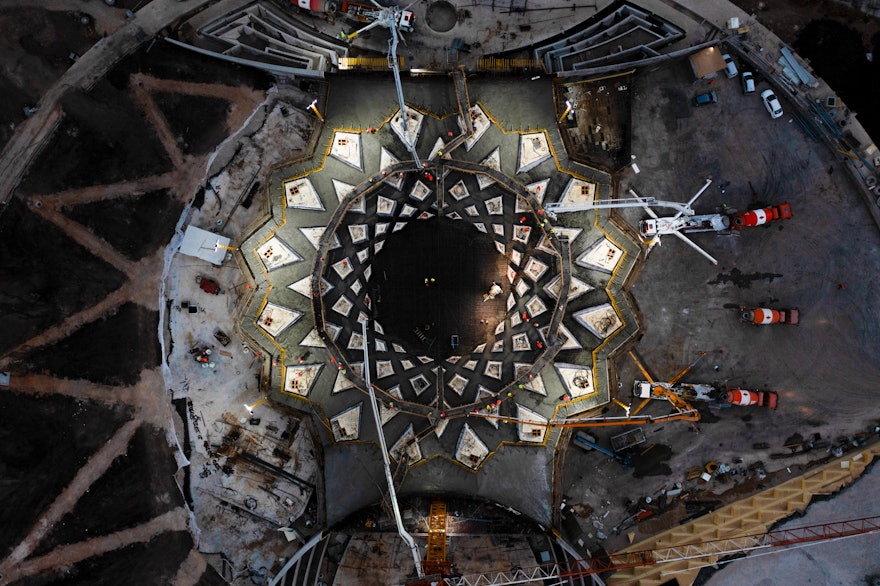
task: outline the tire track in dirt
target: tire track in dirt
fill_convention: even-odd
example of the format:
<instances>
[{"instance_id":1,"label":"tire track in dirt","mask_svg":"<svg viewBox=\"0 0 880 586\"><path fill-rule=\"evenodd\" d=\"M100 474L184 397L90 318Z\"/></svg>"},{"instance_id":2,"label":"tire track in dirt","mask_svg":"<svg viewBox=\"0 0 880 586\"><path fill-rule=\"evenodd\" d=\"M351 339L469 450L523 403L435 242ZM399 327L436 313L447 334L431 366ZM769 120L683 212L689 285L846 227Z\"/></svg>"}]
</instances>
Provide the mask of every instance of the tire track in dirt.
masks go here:
<instances>
[{"instance_id":1,"label":"tire track in dirt","mask_svg":"<svg viewBox=\"0 0 880 586\"><path fill-rule=\"evenodd\" d=\"M19 345L0 359L0 368L38 348L64 340L81 327L111 314L128 301L155 310L160 302L158 294L165 250L135 262L123 256L115 247L63 213L65 209L86 203L137 196L167 188L173 198L188 203L203 182L208 156L186 156L151 92L159 91L222 98L229 103L225 124L228 129L238 129L263 99L262 93L243 86L233 87L221 84L199 84L135 75L130 82L132 97L154 128L174 167L171 172L115 183L68 190L30 200L31 210L55 225L70 238L125 274L127 282L94 305L78 312ZM12 373L12 391L37 396L61 395L115 405L122 404L133 408L134 419L126 423L93 455L40 517L7 559L0 561L0 573L5 583L46 572L59 571L92 557L150 539L167 532L188 530L190 514L181 507L133 528L59 547L44 556L28 559L63 516L72 511L85 492L104 475L117 457L124 454L135 431L146 422L165 433L164 441L174 444L173 413L160 369L143 370L138 384L122 387L97 384L86 380L65 380L48 375ZM29 164L51 137L63 115L58 101L71 88L90 88L106 71L179 13L194 11L208 0L180 5L172 0L159 0L138 12L137 22L105 40L100 47L85 54L43 96L36 114L20 128L0 157L0 167L8 171L0 183L2 200L9 196ZM172 584L196 584L206 569L206 559L194 548L179 568ZM49 9L65 4L51 0Z\"/></svg>"},{"instance_id":2,"label":"tire track in dirt","mask_svg":"<svg viewBox=\"0 0 880 586\"><path fill-rule=\"evenodd\" d=\"M93 233L87 228L56 210L54 205L43 203L41 199L35 199L32 208L42 218L56 225L70 238L87 249L95 256L103 260L130 278L134 272L135 264L120 253L106 241Z\"/></svg>"},{"instance_id":3,"label":"tire track in dirt","mask_svg":"<svg viewBox=\"0 0 880 586\"><path fill-rule=\"evenodd\" d=\"M229 130L239 129L252 113L255 107L263 101L265 96L261 92L245 86L231 86L218 83L199 83L167 79L161 79L138 73L135 78L142 83L144 88L152 92L158 92L175 93L194 96L219 98L229 102L230 107L227 113L226 125Z\"/></svg>"},{"instance_id":4,"label":"tire track in dirt","mask_svg":"<svg viewBox=\"0 0 880 586\"><path fill-rule=\"evenodd\" d=\"M81 379L74 380L57 378L49 375L37 374L29 374L19 375L13 372L9 387L15 392L33 396L60 395L84 401L92 401L114 406L121 403L132 408L134 417L143 423L148 423L158 428L167 429L170 424L171 407L166 400L164 380L158 368L142 371L140 380L134 385L122 387L104 385Z\"/></svg>"},{"instance_id":5,"label":"tire track in dirt","mask_svg":"<svg viewBox=\"0 0 880 586\"><path fill-rule=\"evenodd\" d=\"M42 332L12 349L0 359L0 369L8 369L11 362L26 355L34 349L52 344L62 340L83 326L99 319L115 310L129 300L133 283L129 281L96 304L66 318L59 323L46 329Z\"/></svg>"},{"instance_id":6,"label":"tire track in dirt","mask_svg":"<svg viewBox=\"0 0 880 586\"><path fill-rule=\"evenodd\" d=\"M133 392L134 387L117 387L95 383L82 379L73 380L69 379L60 379L52 376L41 374L26 374L20 375L13 373L11 376L10 387L14 392L32 396L58 395L73 398L79 401L88 401L102 403L112 406L123 404L129 406L135 411L141 401Z\"/></svg>"},{"instance_id":7,"label":"tire track in dirt","mask_svg":"<svg viewBox=\"0 0 880 586\"><path fill-rule=\"evenodd\" d=\"M92 557L139 542L147 541L164 532L188 529L189 513L183 508L178 508L134 528L60 547L45 555L28 561L28 558L59 521L76 506L79 500L92 485L106 473L117 457L124 456L135 431L145 423L169 435L173 427L171 407L168 401L161 372L157 368L142 372L141 380L135 385L127 387L112 387L79 380L74 381L39 375L14 376L10 386L16 392L38 395L60 394L83 400L94 400L111 404L125 403L134 409L134 418L121 426L102 448L93 454L68 485L36 522L29 533L0 565L0 576L9 582L45 571L60 569ZM204 571L204 558L189 560L179 572L180 584L195 583L198 579L187 581L195 572Z\"/></svg>"},{"instance_id":8,"label":"tire track in dirt","mask_svg":"<svg viewBox=\"0 0 880 586\"><path fill-rule=\"evenodd\" d=\"M129 268L125 271L129 280L121 287L96 304L68 317L15 347L0 359L0 368L7 368L13 360L21 358L36 349L56 343L66 338L82 327L112 313L128 301L132 302L152 310L158 310L158 300L155 293L158 289L158 283L161 276L161 266L164 250L159 249L155 254L135 263L125 260ZM86 234L92 234L86 230Z\"/></svg>"}]
</instances>

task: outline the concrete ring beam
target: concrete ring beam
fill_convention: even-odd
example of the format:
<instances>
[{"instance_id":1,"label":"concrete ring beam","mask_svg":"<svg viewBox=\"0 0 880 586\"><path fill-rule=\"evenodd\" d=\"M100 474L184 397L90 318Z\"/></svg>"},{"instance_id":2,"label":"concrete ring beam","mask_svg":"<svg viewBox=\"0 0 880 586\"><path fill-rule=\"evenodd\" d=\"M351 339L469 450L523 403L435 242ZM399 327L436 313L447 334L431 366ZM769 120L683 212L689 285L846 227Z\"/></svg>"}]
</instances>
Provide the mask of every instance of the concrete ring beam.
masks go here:
<instances>
[{"instance_id":1,"label":"concrete ring beam","mask_svg":"<svg viewBox=\"0 0 880 586\"><path fill-rule=\"evenodd\" d=\"M530 192L501 173L482 165L463 162L442 162L417 170L404 162L368 178L344 198L320 240L317 259L312 276L313 291L326 291L311 298L318 332L340 368L356 373L352 366L364 359L360 321L369 320L373 338L368 342L382 364L382 350L398 350L395 358L412 365L415 396L402 401L388 394L381 380L388 370L377 372L376 390L411 413L434 418L463 416L488 401L511 396L557 355L565 340L557 334L566 306L572 271L557 233L543 233L540 204ZM498 187L484 202L485 210L468 205L464 214L437 209L437 202L427 198L420 202L411 194L430 179L443 177L453 199L464 196L465 185L492 179ZM515 310L514 292L520 298L527 290L517 277L516 265L534 266L544 279L560 275L563 294L554 300L545 289L535 288L524 311ZM536 229L565 254L555 254L526 244L528 232ZM484 392L475 400L461 394L465 383L479 375ZM519 363L528 362L528 369L509 369L499 357L502 352L521 352ZM513 328L507 349L494 338L506 328ZM438 373L430 360L442 363L445 382L433 385ZM528 211L516 214L514 200L518 197L527 203ZM363 390L365 381L354 373L349 378ZM538 328L549 319L549 329Z\"/></svg>"}]
</instances>

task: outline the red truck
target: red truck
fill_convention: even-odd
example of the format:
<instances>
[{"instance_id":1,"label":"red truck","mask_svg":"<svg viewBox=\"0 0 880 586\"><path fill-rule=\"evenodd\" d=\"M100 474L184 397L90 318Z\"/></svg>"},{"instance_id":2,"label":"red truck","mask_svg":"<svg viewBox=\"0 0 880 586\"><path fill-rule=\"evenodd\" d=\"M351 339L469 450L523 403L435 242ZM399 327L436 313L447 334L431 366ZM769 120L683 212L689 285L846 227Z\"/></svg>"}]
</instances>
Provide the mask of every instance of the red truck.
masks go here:
<instances>
[{"instance_id":1,"label":"red truck","mask_svg":"<svg viewBox=\"0 0 880 586\"><path fill-rule=\"evenodd\" d=\"M781 324L798 325L799 321L799 312L798 308L786 309L779 309L759 308L749 309L745 307L740 307L741 321L758 325Z\"/></svg>"},{"instance_id":2,"label":"red truck","mask_svg":"<svg viewBox=\"0 0 880 586\"><path fill-rule=\"evenodd\" d=\"M776 409L778 402L778 396L776 392L770 391L752 391L735 388L726 388L727 396L727 402L733 405L742 406L759 406L771 409Z\"/></svg>"},{"instance_id":3,"label":"red truck","mask_svg":"<svg viewBox=\"0 0 880 586\"><path fill-rule=\"evenodd\" d=\"M774 221L789 219L792 217L792 213L791 206L787 203L784 203L764 208L731 214L732 222L732 228L739 230L749 227L758 226Z\"/></svg>"}]
</instances>

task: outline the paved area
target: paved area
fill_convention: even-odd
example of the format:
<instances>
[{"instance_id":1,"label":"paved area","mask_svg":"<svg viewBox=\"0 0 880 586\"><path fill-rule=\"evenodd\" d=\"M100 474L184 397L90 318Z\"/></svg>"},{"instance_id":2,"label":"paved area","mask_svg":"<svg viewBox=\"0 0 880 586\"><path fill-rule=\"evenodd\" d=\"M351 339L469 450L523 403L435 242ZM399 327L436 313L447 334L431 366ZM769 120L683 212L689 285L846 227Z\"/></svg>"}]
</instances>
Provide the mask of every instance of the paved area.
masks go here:
<instances>
[{"instance_id":1,"label":"paved area","mask_svg":"<svg viewBox=\"0 0 880 586\"><path fill-rule=\"evenodd\" d=\"M796 214L788 223L743 232L739 237L696 234L692 239L719 259L717 268L679 241L667 238L653 250L632 288L645 326L636 349L653 376L666 380L704 351L709 354L682 380L777 390L781 396L778 411L705 411L699 436L685 431L685 426L648 429L649 441L672 448L666 484L683 480L686 468L712 460L728 462L744 457L746 463L761 460L772 469L782 469L807 457L770 462L768 452L777 452L790 435L818 433L829 439L861 430L878 416L872 391L879 374L874 359L878 322L868 315L877 293L861 275L863 268L876 266L880 237L839 158L805 136L787 117L773 122L755 96L743 96L737 80L722 79L713 84L691 85L686 63L676 64L643 76L636 81L633 153L642 173L626 172L621 181L622 191L632 186L641 194L685 202L709 176L716 181L695 205L696 211L710 213L724 205L738 209L788 200ZM614 503L616 496L634 486L648 493L664 483L630 479L616 472L618 466L610 460L593 465L614 489L604 489L583 472L573 473L565 488L586 503ZM736 310L740 305L799 307L804 319L799 327L779 326L764 329L739 322ZM642 376L628 357L618 361L624 401L631 381ZM718 105L699 109L689 105L694 94L712 87L719 95ZM635 224L643 215L634 210L620 214ZM770 450L753 450L753 443L770 443ZM572 454L574 464L584 461L586 455ZM648 522L647 532L657 528Z\"/></svg>"}]
</instances>

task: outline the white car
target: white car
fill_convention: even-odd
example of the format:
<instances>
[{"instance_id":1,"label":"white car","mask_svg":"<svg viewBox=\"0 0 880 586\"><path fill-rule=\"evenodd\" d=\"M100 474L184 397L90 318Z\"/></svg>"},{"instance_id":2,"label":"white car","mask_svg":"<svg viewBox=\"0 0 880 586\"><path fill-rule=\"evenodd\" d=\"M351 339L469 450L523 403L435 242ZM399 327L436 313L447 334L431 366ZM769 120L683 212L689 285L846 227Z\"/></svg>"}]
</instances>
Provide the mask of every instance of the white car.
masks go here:
<instances>
[{"instance_id":1,"label":"white car","mask_svg":"<svg viewBox=\"0 0 880 586\"><path fill-rule=\"evenodd\" d=\"M783 115L783 111L779 101L778 100L773 91L768 89L761 93L761 97L765 106L773 119L779 118Z\"/></svg>"},{"instance_id":2,"label":"white car","mask_svg":"<svg viewBox=\"0 0 880 586\"><path fill-rule=\"evenodd\" d=\"M726 65L725 71L728 78L735 78L738 74L738 70L733 60L729 54L723 54L722 57Z\"/></svg>"},{"instance_id":3,"label":"white car","mask_svg":"<svg viewBox=\"0 0 880 586\"><path fill-rule=\"evenodd\" d=\"M741 76L742 85L744 94L750 94L755 92L756 90L754 77L752 73L748 71L744 71Z\"/></svg>"}]
</instances>

